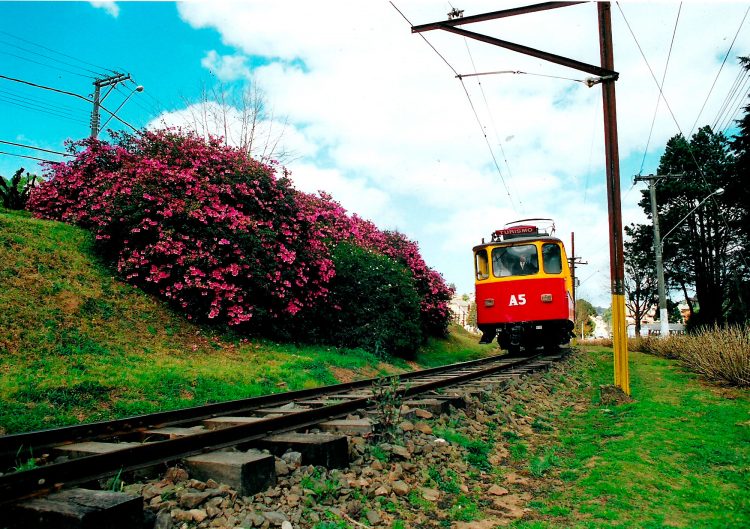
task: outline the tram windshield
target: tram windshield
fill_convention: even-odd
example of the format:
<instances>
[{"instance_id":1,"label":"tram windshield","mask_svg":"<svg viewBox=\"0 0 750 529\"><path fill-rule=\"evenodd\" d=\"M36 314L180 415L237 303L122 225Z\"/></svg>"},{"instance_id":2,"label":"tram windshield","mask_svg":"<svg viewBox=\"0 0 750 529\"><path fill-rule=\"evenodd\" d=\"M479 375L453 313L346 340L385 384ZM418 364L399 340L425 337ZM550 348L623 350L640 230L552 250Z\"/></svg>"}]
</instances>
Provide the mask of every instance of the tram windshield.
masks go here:
<instances>
[{"instance_id":1,"label":"tram windshield","mask_svg":"<svg viewBox=\"0 0 750 529\"><path fill-rule=\"evenodd\" d=\"M562 272L562 258L560 245L548 243L542 246L542 252L543 266L545 273L552 274L558 274Z\"/></svg>"},{"instance_id":2,"label":"tram windshield","mask_svg":"<svg viewBox=\"0 0 750 529\"><path fill-rule=\"evenodd\" d=\"M530 244L523 245L493 248L492 253L492 260L493 276L500 277L518 276L535 274L539 271L538 262L537 249L535 245Z\"/></svg>"}]
</instances>

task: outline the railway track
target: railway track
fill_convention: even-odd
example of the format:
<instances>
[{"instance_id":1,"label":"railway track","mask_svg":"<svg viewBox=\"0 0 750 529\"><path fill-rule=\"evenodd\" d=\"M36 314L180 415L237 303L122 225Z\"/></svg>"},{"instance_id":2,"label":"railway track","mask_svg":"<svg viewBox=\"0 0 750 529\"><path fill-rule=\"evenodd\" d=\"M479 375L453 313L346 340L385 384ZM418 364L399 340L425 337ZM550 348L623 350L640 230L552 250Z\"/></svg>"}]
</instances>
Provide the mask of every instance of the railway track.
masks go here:
<instances>
[{"instance_id":1,"label":"railway track","mask_svg":"<svg viewBox=\"0 0 750 529\"><path fill-rule=\"evenodd\" d=\"M311 429L329 421L371 408L373 404L373 386L378 379L370 379L355 382L214 404L117 420L4 436L0 437L0 468L5 469L0 478L0 504L13 502L106 478L122 472L129 472L231 447L248 447L272 435ZM483 379L502 380L546 368L562 356L541 354L512 358L497 356L404 374L398 377L398 393L405 399L419 396L440 399L447 396L439 390ZM58 454L43 465L24 471L12 471L12 466L30 455Z\"/></svg>"}]
</instances>

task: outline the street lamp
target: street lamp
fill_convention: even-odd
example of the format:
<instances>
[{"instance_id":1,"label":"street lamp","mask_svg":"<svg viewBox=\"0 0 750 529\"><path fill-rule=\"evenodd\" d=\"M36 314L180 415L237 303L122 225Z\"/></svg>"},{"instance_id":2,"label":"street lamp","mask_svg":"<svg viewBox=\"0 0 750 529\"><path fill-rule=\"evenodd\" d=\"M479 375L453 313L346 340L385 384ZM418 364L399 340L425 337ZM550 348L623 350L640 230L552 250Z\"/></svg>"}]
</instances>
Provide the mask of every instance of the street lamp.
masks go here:
<instances>
[{"instance_id":1,"label":"street lamp","mask_svg":"<svg viewBox=\"0 0 750 529\"><path fill-rule=\"evenodd\" d=\"M105 123L99 127L99 130L103 130L109 122L124 105L132 95L136 92L141 92L145 89L142 85L138 85L133 89L115 110L111 114Z\"/></svg>"},{"instance_id":2,"label":"street lamp","mask_svg":"<svg viewBox=\"0 0 750 529\"><path fill-rule=\"evenodd\" d=\"M724 192L724 188L718 188L703 199L673 226L663 237L659 238L658 221L657 215L654 208L655 244L657 277L659 298L660 326L660 334L663 339L669 336L669 330L665 286L662 253L664 240L696 210L711 197L715 195L720 195ZM655 198L653 195L653 185L652 187L652 204L655 204Z\"/></svg>"}]
</instances>

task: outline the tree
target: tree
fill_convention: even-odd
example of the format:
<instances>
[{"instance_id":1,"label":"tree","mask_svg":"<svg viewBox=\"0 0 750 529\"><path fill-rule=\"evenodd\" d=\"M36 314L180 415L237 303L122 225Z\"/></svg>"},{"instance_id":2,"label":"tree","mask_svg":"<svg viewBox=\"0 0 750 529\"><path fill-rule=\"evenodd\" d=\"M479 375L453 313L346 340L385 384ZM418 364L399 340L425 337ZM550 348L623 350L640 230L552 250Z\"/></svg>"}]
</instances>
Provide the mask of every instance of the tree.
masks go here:
<instances>
[{"instance_id":1,"label":"tree","mask_svg":"<svg viewBox=\"0 0 750 529\"><path fill-rule=\"evenodd\" d=\"M721 133L716 133L709 127L702 127L689 141L681 135L675 136L668 141L658 169L659 174L681 174L681 177L660 179L655 185L658 198L657 208L662 234L664 270L667 283L678 286L683 292L694 324L702 325L725 322L727 313L736 302L727 295L732 279L732 270L737 270L743 258L737 234L743 208L725 193L705 199L719 188L728 188L736 178L735 158L730 153L728 139ZM651 226L642 226L631 232L639 240L637 244L645 247ZM648 192L644 191L640 205L648 215L652 211ZM694 290L701 313L696 314L689 293Z\"/></svg>"},{"instance_id":2,"label":"tree","mask_svg":"<svg viewBox=\"0 0 750 529\"><path fill-rule=\"evenodd\" d=\"M750 320L750 266L745 258L750 250L750 186L747 181L750 177L750 105L744 107L744 115L737 123L739 130L738 134L729 142L735 161L735 174L733 179L726 184L724 197L738 212L739 217L735 228L740 258L737 262L729 280L728 293L727 297L736 301L727 308L726 317L728 322L735 323L741 323ZM741 57L740 62L746 70L750 71L750 57Z\"/></svg>"},{"instance_id":3,"label":"tree","mask_svg":"<svg viewBox=\"0 0 750 529\"><path fill-rule=\"evenodd\" d=\"M632 225L625 227L625 234L630 238L625 243L625 278L626 306L634 319L635 331L636 336L640 336L642 318L657 304L658 293L652 233L647 225Z\"/></svg>"},{"instance_id":4,"label":"tree","mask_svg":"<svg viewBox=\"0 0 750 529\"><path fill-rule=\"evenodd\" d=\"M576 333L580 333L578 338L582 339L586 336L589 336L593 333L594 327L591 317L596 315L596 310L590 302L584 299L576 299L575 314L575 329Z\"/></svg>"},{"instance_id":5,"label":"tree","mask_svg":"<svg viewBox=\"0 0 750 529\"><path fill-rule=\"evenodd\" d=\"M293 157L292 153L284 148L281 142L287 124L286 120L278 121L269 106L265 94L254 82L250 82L241 91L233 90L222 84L209 89L203 85L198 101L185 100L189 119L185 127L205 139L212 137L220 137L226 146L234 146L253 158L266 162L273 160L282 163L288 163Z\"/></svg>"}]
</instances>

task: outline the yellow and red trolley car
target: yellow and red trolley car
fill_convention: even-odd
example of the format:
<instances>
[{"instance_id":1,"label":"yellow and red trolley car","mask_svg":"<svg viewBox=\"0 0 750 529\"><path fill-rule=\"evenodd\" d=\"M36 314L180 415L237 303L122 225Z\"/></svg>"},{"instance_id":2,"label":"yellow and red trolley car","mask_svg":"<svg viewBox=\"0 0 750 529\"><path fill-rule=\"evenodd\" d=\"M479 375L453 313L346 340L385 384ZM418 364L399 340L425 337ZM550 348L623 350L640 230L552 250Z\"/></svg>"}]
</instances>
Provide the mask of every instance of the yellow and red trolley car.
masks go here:
<instances>
[{"instance_id":1,"label":"yellow and red trolley car","mask_svg":"<svg viewBox=\"0 0 750 529\"><path fill-rule=\"evenodd\" d=\"M499 346L513 354L518 353L522 347L527 350L539 347L553 348L569 343L574 325L574 304L572 296L572 279L564 246L561 240L553 236L554 224L551 219L525 219L508 223L505 227L494 232L490 242L473 247L475 266L475 287L477 311L477 323L482 334L481 343L489 343L497 336Z\"/></svg>"}]
</instances>

